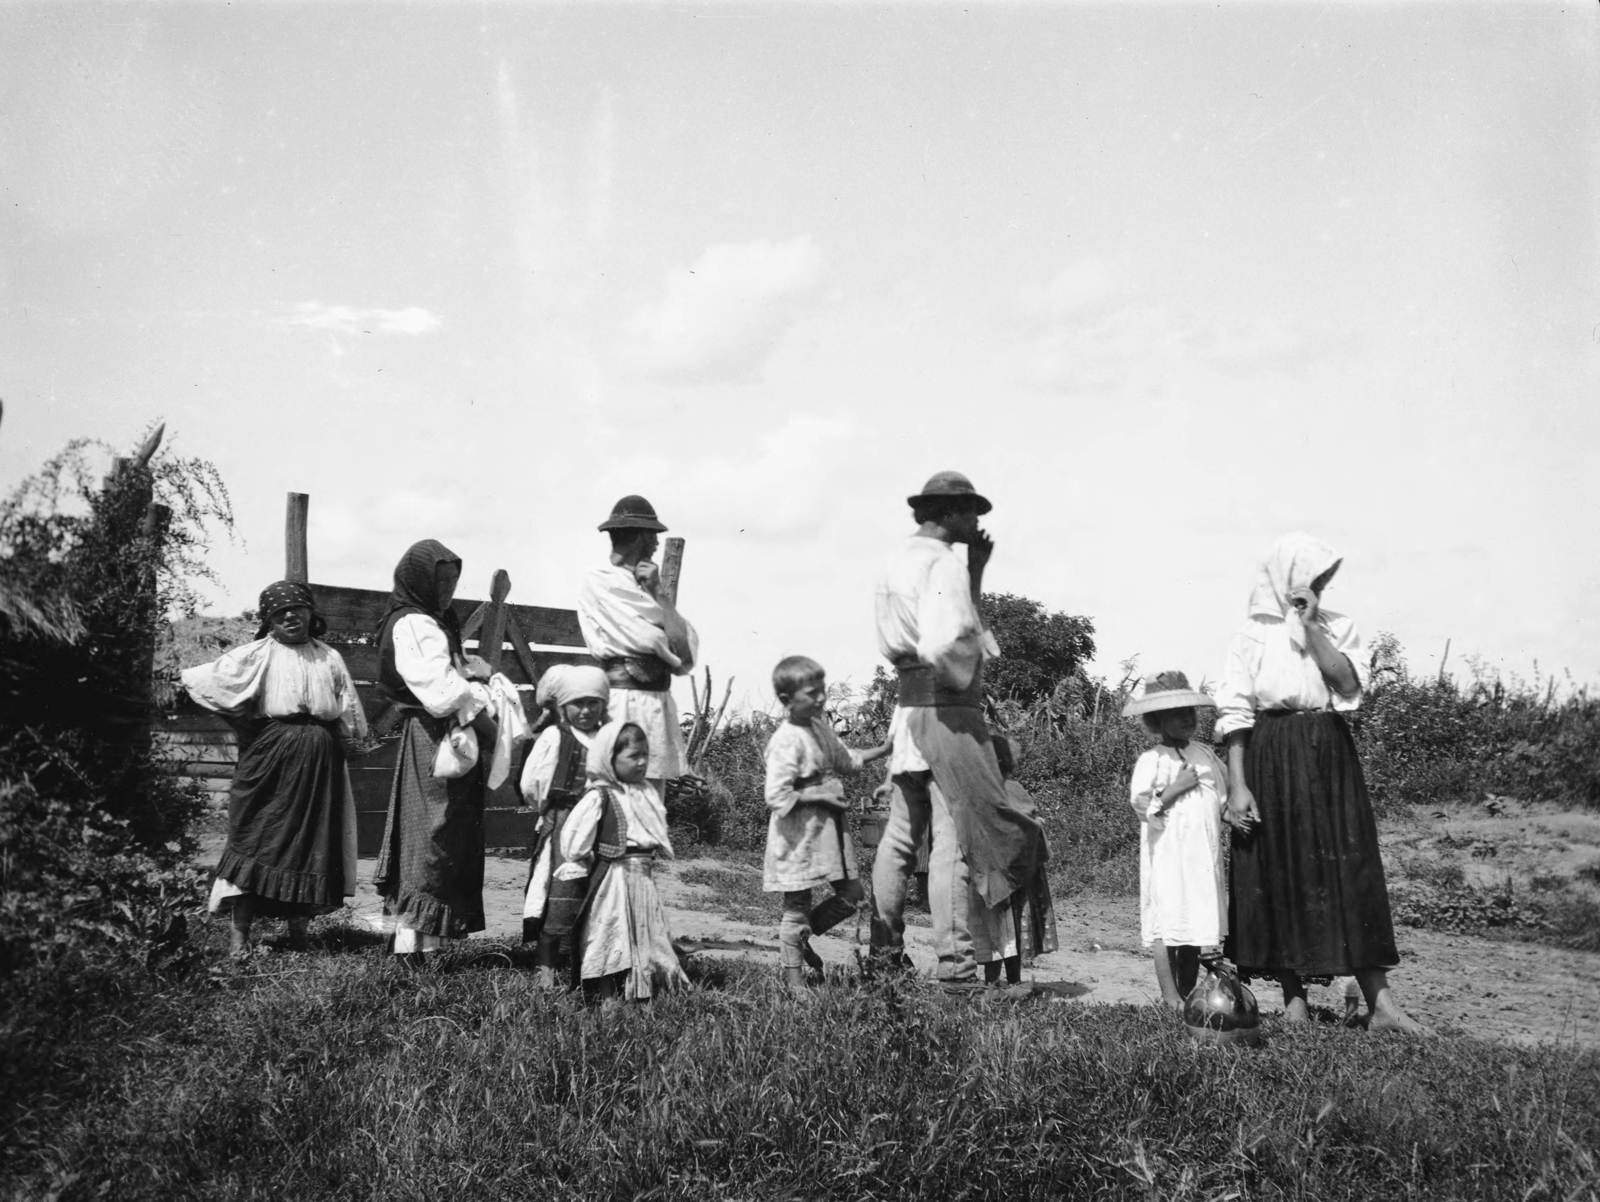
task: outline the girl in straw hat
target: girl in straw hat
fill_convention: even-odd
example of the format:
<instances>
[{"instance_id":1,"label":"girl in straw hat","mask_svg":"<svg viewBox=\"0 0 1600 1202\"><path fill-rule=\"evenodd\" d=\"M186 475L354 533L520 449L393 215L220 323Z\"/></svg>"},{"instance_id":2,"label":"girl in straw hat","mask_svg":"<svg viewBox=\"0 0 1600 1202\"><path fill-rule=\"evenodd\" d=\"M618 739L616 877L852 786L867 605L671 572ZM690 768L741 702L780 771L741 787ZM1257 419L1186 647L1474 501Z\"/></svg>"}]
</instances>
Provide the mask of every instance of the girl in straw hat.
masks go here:
<instances>
[{"instance_id":1,"label":"girl in straw hat","mask_svg":"<svg viewBox=\"0 0 1600 1202\"><path fill-rule=\"evenodd\" d=\"M1227 774L1221 762L1209 749L1193 741L1199 707L1215 707L1209 696L1191 689L1183 672L1167 671L1147 678L1142 696L1125 706L1124 716L1139 716L1160 742L1141 755L1133 770L1130 789L1132 807L1141 820L1140 865L1141 939L1151 949L1164 1004L1177 1009L1195 985L1202 948L1220 946L1226 934L1227 899L1221 818L1227 795Z\"/></svg>"}]
</instances>

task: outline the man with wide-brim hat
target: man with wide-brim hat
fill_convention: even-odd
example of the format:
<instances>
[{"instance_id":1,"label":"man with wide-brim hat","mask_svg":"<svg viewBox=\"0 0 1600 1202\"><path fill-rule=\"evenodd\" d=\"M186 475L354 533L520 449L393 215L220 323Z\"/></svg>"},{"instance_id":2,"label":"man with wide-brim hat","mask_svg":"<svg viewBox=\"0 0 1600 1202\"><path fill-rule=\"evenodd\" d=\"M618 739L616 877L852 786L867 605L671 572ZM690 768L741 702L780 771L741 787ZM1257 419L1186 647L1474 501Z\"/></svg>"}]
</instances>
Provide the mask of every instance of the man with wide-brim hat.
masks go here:
<instances>
[{"instance_id":1,"label":"man with wide-brim hat","mask_svg":"<svg viewBox=\"0 0 1600 1202\"><path fill-rule=\"evenodd\" d=\"M605 671L611 688L609 718L640 725L649 741L648 779L664 795L664 781L680 778L686 770L684 740L671 690L671 677L692 672L698 656L698 634L660 590L660 569L652 558L658 547L657 534L668 530L648 500L637 494L620 498L598 529L611 537L609 562L590 571L581 583L576 609L588 649Z\"/></svg>"},{"instance_id":2,"label":"man with wide-brim hat","mask_svg":"<svg viewBox=\"0 0 1600 1202\"><path fill-rule=\"evenodd\" d=\"M1008 943L1011 897L1031 885L1047 854L1038 822L1011 804L983 711L982 664L999 651L979 612L983 578L994 544L977 522L992 506L964 474L943 470L907 499L919 529L891 553L875 596L879 650L896 667L899 702L891 721L890 811L874 864L873 954L878 965L903 963L904 908L907 885L924 833L931 830L929 893L940 980L953 983L976 982L978 959L1016 958ZM953 548L959 542L968 548L965 563Z\"/></svg>"}]
</instances>

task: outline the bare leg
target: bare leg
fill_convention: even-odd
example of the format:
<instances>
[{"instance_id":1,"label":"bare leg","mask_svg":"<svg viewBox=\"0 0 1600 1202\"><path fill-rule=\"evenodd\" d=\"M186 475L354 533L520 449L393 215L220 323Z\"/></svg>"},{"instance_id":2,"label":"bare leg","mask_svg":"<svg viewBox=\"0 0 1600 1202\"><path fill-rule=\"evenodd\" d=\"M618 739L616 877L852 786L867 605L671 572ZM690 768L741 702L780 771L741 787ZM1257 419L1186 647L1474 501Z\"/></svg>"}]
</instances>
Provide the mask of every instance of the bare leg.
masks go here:
<instances>
[{"instance_id":1,"label":"bare leg","mask_svg":"<svg viewBox=\"0 0 1600 1202\"><path fill-rule=\"evenodd\" d=\"M1299 975L1291 972L1283 972L1279 977L1284 999L1286 1021L1292 1023L1308 1023L1310 1016L1304 985Z\"/></svg>"},{"instance_id":2,"label":"bare leg","mask_svg":"<svg viewBox=\"0 0 1600 1202\"><path fill-rule=\"evenodd\" d=\"M256 905L255 895L246 893L236 897L233 902L231 918L232 926L230 942L230 954L235 957L242 957L248 954L250 946L250 936Z\"/></svg>"},{"instance_id":3,"label":"bare leg","mask_svg":"<svg viewBox=\"0 0 1600 1202\"><path fill-rule=\"evenodd\" d=\"M1194 945L1182 945L1168 950L1173 960L1174 974L1176 986L1181 997L1186 999L1196 986L1200 963L1200 948Z\"/></svg>"},{"instance_id":4,"label":"bare leg","mask_svg":"<svg viewBox=\"0 0 1600 1202\"><path fill-rule=\"evenodd\" d=\"M1183 997L1176 984L1173 961L1163 941L1158 939L1152 942L1152 952L1155 969L1164 1005L1173 1009L1182 1009Z\"/></svg>"},{"instance_id":5,"label":"bare leg","mask_svg":"<svg viewBox=\"0 0 1600 1202\"><path fill-rule=\"evenodd\" d=\"M1370 1017L1368 1029L1374 1031L1395 1031L1408 1034L1423 1035L1432 1034L1431 1030L1405 1013L1395 1001L1387 981L1386 969L1359 969L1354 974L1366 1000Z\"/></svg>"}]
</instances>

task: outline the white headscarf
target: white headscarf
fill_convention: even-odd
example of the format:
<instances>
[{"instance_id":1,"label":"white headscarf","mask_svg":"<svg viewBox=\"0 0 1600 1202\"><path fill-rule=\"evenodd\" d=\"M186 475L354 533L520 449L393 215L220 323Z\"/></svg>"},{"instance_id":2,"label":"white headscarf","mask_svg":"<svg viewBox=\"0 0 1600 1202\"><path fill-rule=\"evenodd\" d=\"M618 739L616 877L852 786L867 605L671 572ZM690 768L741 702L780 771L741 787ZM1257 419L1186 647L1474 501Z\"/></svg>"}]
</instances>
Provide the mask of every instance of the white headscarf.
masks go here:
<instances>
[{"instance_id":1,"label":"white headscarf","mask_svg":"<svg viewBox=\"0 0 1600 1202\"><path fill-rule=\"evenodd\" d=\"M1342 561L1342 557L1324 542L1304 532L1294 532L1277 538L1260 568L1249 601L1249 615L1283 620L1287 626L1291 643L1298 648L1304 648L1304 630L1299 611L1290 603L1289 596L1295 589L1308 587L1321 575ZM1319 616L1334 616L1323 612L1319 607Z\"/></svg>"},{"instance_id":2,"label":"white headscarf","mask_svg":"<svg viewBox=\"0 0 1600 1202\"><path fill-rule=\"evenodd\" d=\"M635 784L621 782L616 775L613 762L618 738L624 728L630 726L640 729L636 723L614 720L605 724L593 736L586 763L589 788L606 787L623 809L624 817L630 828L649 837L638 842L645 847L654 842L663 855L669 858L673 855L665 809L655 788L643 783Z\"/></svg>"},{"instance_id":3,"label":"white headscarf","mask_svg":"<svg viewBox=\"0 0 1600 1202\"><path fill-rule=\"evenodd\" d=\"M574 700L597 698L604 702L609 702L609 682L603 670L594 666L566 664L554 664L540 676L535 696L536 703L541 709L552 705L560 707Z\"/></svg>"}]
</instances>

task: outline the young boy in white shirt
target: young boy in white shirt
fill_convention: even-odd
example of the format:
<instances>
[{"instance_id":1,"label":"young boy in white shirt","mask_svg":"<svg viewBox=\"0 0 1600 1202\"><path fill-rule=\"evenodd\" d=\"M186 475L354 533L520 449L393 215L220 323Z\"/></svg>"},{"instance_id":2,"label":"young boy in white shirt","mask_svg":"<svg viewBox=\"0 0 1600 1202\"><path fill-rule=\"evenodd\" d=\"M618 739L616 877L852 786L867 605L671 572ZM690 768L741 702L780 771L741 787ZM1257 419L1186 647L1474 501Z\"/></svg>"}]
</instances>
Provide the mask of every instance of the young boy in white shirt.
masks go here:
<instances>
[{"instance_id":1,"label":"young boy in white shirt","mask_svg":"<svg viewBox=\"0 0 1600 1202\"><path fill-rule=\"evenodd\" d=\"M809 947L810 936L824 932L853 914L865 895L857 873L853 843L843 816L847 806L841 773L852 773L889 753L888 743L865 751L845 748L825 718L826 684L823 666L805 656L789 656L778 663L773 674L773 687L788 716L773 734L766 749L766 798L770 813L764 868L763 890L784 893L780 938L784 985L797 992L805 989L805 965L820 969L822 959ZM834 894L812 909L812 889L831 885Z\"/></svg>"}]
</instances>

